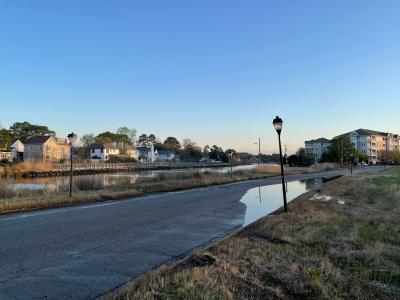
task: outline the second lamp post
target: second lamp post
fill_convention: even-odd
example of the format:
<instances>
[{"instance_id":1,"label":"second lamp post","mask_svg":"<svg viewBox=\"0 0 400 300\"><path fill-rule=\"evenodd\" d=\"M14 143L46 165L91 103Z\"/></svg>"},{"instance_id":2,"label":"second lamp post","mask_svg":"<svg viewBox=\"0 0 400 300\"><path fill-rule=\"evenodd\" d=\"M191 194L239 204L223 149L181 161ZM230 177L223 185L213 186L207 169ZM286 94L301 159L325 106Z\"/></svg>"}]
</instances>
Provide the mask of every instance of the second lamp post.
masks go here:
<instances>
[{"instance_id":1,"label":"second lamp post","mask_svg":"<svg viewBox=\"0 0 400 300\"><path fill-rule=\"evenodd\" d=\"M72 197L72 190L73 172L73 146L75 143L77 139L77 135L72 132L72 133L68 135L68 139L70 146L70 182L69 193L69 197Z\"/></svg>"},{"instance_id":2,"label":"second lamp post","mask_svg":"<svg viewBox=\"0 0 400 300\"><path fill-rule=\"evenodd\" d=\"M283 196L284 206L284 211L286 212L288 211L287 206L286 190L285 183L284 171L283 164L283 160L281 143L281 139L280 137L282 129L283 120L278 116L275 116L277 117L273 120L273 124L276 131L278 135L279 144L280 162L281 167L282 187Z\"/></svg>"}]
</instances>

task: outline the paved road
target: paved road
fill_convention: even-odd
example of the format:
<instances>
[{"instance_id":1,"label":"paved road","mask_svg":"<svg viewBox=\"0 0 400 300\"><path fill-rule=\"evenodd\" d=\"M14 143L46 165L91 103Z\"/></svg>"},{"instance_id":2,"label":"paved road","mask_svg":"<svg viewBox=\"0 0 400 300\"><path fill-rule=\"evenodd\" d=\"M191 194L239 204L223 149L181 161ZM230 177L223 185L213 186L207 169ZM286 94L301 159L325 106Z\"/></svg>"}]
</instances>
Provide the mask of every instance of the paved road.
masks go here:
<instances>
[{"instance_id":1,"label":"paved road","mask_svg":"<svg viewBox=\"0 0 400 300\"><path fill-rule=\"evenodd\" d=\"M92 299L165 262L183 255L188 251L234 231L242 226L246 207L239 199L252 187L280 183L279 176L267 179L251 181L211 188L151 195L122 201L54 209L10 215L0 216L0 299ZM334 171L317 174L288 176L289 181L341 174L347 171Z\"/></svg>"}]
</instances>

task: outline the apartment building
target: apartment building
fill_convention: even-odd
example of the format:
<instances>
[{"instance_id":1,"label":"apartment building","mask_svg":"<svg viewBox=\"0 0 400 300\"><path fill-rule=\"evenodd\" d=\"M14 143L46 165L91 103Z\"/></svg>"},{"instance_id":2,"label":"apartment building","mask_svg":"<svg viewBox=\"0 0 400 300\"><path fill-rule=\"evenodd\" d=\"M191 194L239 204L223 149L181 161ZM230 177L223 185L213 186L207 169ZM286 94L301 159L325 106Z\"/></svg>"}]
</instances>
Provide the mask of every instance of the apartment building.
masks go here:
<instances>
[{"instance_id":1,"label":"apartment building","mask_svg":"<svg viewBox=\"0 0 400 300\"><path fill-rule=\"evenodd\" d=\"M375 164L381 162L384 158L386 154L385 153L400 149L400 139L398 134L388 133L365 129L358 129L347 134L358 152L368 155L368 163Z\"/></svg>"},{"instance_id":2,"label":"apartment building","mask_svg":"<svg viewBox=\"0 0 400 300\"><path fill-rule=\"evenodd\" d=\"M330 145L330 140L325 138L318 138L320 139L308 140L310 141L305 141L305 152L307 156L309 156L313 157L319 161L321 158L323 153L327 150Z\"/></svg>"}]
</instances>

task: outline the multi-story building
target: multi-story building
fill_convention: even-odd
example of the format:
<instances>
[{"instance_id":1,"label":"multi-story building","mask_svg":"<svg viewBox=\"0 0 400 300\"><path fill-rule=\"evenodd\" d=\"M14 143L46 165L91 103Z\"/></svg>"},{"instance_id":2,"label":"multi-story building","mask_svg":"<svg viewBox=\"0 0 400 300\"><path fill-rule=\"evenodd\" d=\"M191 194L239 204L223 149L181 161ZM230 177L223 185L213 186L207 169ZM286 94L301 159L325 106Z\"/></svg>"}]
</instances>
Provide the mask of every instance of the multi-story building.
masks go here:
<instances>
[{"instance_id":1,"label":"multi-story building","mask_svg":"<svg viewBox=\"0 0 400 300\"><path fill-rule=\"evenodd\" d=\"M354 145L357 151L368 156L368 163L375 164L382 161L386 156L386 152L391 152L395 150L400 149L400 140L398 134L386 133L372 130L364 129L358 129L347 134Z\"/></svg>"},{"instance_id":2,"label":"multi-story building","mask_svg":"<svg viewBox=\"0 0 400 300\"><path fill-rule=\"evenodd\" d=\"M24 160L64 160L68 158L70 153L70 149L69 145L65 139L60 138L56 138L52 136L37 136L29 139L25 142L24 149Z\"/></svg>"},{"instance_id":3,"label":"multi-story building","mask_svg":"<svg viewBox=\"0 0 400 300\"><path fill-rule=\"evenodd\" d=\"M321 158L323 153L327 150L330 145L330 140L325 138L321 138L313 140L305 141L305 152L307 156L313 157L319 161Z\"/></svg>"}]
</instances>

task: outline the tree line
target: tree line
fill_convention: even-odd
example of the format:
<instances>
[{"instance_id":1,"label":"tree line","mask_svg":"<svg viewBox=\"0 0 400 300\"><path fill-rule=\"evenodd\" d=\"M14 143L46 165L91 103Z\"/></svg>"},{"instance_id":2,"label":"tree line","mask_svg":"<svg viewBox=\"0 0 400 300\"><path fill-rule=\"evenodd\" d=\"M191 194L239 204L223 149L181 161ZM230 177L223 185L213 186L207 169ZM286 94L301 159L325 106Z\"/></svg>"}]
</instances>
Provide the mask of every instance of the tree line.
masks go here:
<instances>
[{"instance_id":1,"label":"tree line","mask_svg":"<svg viewBox=\"0 0 400 300\"><path fill-rule=\"evenodd\" d=\"M231 161L245 160L254 162L257 161L257 157L248 153L239 153L233 149L223 150L219 145L208 145L201 147L195 142L189 138L185 138L181 143L176 137L169 136L162 142L154 133L138 135L137 130L133 128L123 127L119 127L115 132L107 131L96 135L92 133L83 134L80 138L81 145L86 148L95 143L114 143L120 148L122 155L126 145L143 146L147 146L154 145L155 149L159 150L170 150L182 160L187 161L197 161L203 158L218 161L228 162ZM7 129L0 126L0 149L9 150L14 141L19 140L24 143L30 138L37 136L55 136L56 132L46 127L48 126L32 124L28 122L16 122ZM269 160L271 156L262 155L262 160Z\"/></svg>"}]
</instances>

